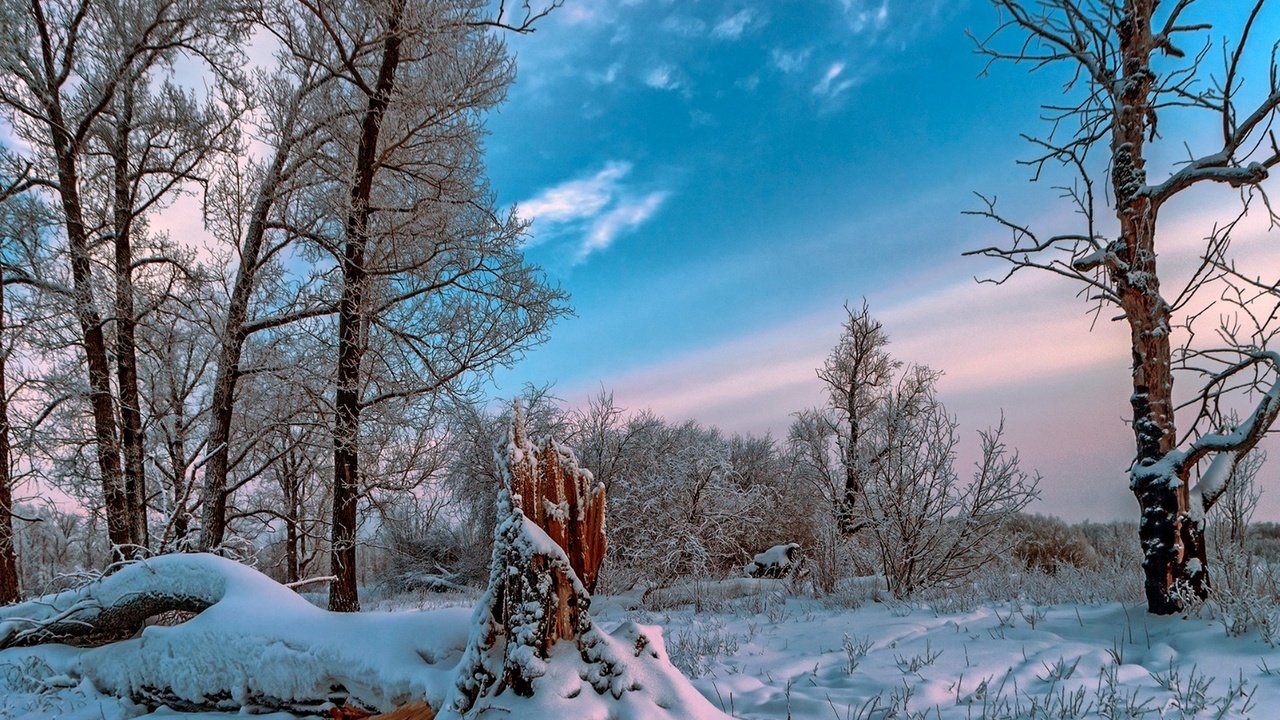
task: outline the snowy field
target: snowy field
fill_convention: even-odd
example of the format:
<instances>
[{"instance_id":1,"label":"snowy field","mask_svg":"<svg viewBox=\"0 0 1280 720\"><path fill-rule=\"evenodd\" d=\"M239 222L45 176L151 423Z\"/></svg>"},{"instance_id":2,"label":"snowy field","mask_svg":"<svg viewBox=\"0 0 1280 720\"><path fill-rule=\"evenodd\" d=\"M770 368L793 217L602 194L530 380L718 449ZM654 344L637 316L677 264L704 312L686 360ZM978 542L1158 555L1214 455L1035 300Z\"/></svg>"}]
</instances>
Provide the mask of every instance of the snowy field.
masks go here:
<instances>
[{"instance_id":1,"label":"snowy field","mask_svg":"<svg viewBox=\"0 0 1280 720\"><path fill-rule=\"evenodd\" d=\"M1140 606L1115 603L1070 605L995 604L964 612L938 613L926 607L870 601L856 608L834 607L825 600L787 595L778 584L761 583L740 597L704 592L690 605L681 597L661 599L640 610L637 595L596 598L593 613L600 627L610 631L627 621L663 627L667 655L715 706L743 719L970 718L1273 718L1280 703L1280 653L1255 633L1229 638L1221 621L1206 614L1189 619L1148 616ZM184 626L148 629L140 638L103 649L81 651L59 647L0 652L0 717L22 719L114 720L137 717L193 719L230 716L177 713L163 708L147 717L145 709L101 694L94 687L145 656L151 665L190 663L190 682L198 682L201 655L245 662L250 682L291 682L338 658L343 667L365 665L389 687L437 697L466 640L467 598L429 596L382 603L400 609L337 617L296 601L271 611L219 604ZM229 649L219 643L219 628L273 637L284 648L314 657L315 664L282 668L271 647Z\"/></svg>"}]
</instances>

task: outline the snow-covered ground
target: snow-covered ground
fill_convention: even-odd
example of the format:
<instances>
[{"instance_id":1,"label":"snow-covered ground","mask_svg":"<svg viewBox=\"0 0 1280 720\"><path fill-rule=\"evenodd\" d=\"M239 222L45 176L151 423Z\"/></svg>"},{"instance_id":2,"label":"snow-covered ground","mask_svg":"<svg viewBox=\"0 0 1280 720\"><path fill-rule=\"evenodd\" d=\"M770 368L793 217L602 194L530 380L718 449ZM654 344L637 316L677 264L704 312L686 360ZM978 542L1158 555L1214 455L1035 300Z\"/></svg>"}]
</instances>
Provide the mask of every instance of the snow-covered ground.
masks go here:
<instances>
[{"instance_id":1,"label":"snow-covered ground","mask_svg":"<svg viewBox=\"0 0 1280 720\"><path fill-rule=\"evenodd\" d=\"M854 609L833 607L821 599L790 596L763 582L756 591L729 600L700 597L697 605L678 605L661 609L637 609L637 596L597 597L592 611L599 625L609 631L627 620L664 627L668 656L718 708L743 719L990 718L1272 718L1280 716L1280 653L1255 633L1228 638L1221 623L1207 614L1189 619L1152 617L1136 604L1067 605L993 604L965 612L936 613L928 608L870 601ZM111 720L144 716L145 709L98 693L89 678L66 673L77 653L99 653L102 661L126 661L123 655L60 648L0 652L0 717ZM451 650L461 650L466 614L455 608L380 613L350 625L361 634L340 639L348 663L365 653L377 665L395 658L394 648L420 644L438 651L429 664L436 668L414 681L411 656L393 673L400 684L436 692ZM162 709L151 718L222 718L227 715L182 715ZM306 623L294 623L289 641L297 644L306 632ZM165 643L164 652L181 653L172 643Z\"/></svg>"},{"instance_id":2,"label":"snow-covered ground","mask_svg":"<svg viewBox=\"0 0 1280 720\"><path fill-rule=\"evenodd\" d=\"M1221 624L1207 618L1153 617L1138 605L991 605L968 612L941 614L920 608L874 602L852 610L835 610L811 598L763 599L734 602L716 613L685 608L641 615L640 620L664 626L668 652L704 694L732 714L745 719L948 718L1133 718L1280 718L1280 653L1255 634L1228 638Z\"/></svg>"}]
</instances>

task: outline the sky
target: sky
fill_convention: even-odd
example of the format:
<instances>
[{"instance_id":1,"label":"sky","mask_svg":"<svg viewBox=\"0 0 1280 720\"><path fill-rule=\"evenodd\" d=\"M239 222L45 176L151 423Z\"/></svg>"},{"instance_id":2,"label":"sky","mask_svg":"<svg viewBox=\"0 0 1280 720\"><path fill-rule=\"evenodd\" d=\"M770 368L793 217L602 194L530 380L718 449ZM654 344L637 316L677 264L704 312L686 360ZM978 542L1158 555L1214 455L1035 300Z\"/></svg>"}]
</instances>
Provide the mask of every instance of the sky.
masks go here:
<instances>
[{"instance_id":1,"label":"sky","mask_svg":"<svg viewBox=\"0 0 1280 720\"><path fill-rule=\"evenodd\" d=\"M1030 170L1015 163L1032 151L1019 135L1045 132L1039 104L1060 99L1065 75L1008 65L985 68L967 32L986 36L999 22L995 9L980 0L567 0L528 36L508 36L519 76L505 104L488 118L487 161L494 191L533 222L526 255L571 294L575 315L556 324L549 341L494 377L493 393L510 397L526 383L553 383L555 394L574 405L605 389L626 409L648 408L673 420L692 418L728 431L785 437L792 413L825 400L815 372L838 338L845 305L866 299L887 330L895 357L943 370L939 393L964 432L961 464L975 460L976 430L1003 422L1026 467L1043 473L1041 501L1030 509L1074 520L1134 519L1137 507L1125 478L1129 462L1127 329L1107 316L1096 320L1067 280L1027 274L1001 286L977 283L1001 270L962 252L1007 239L993 224L961 214L978 207L975 191L998 196L1003 209L1051 233L1076 229L1049 177L1032 184ZM1162 260L1174 280L1190 266L1198 241L1237 202L1230 191L1195 192L1165 211ZM1260 276L1280 278L1279 238L1255 212L1241 227L1239 247ZM1173 140L1156 145L1156 160L1172 161L1183 148L1210 151L1214 127L1172 113L1160 126ZM1247 3L1208 2L1216 41L1241 22ZM1261 516L1280 520L1280 489L1266 468ZM1272 7L1258 20L1258 38L1280 37L1280 12ZM1264 83L1265 65L1245 68Z\"/></svg>"}]
</instances>

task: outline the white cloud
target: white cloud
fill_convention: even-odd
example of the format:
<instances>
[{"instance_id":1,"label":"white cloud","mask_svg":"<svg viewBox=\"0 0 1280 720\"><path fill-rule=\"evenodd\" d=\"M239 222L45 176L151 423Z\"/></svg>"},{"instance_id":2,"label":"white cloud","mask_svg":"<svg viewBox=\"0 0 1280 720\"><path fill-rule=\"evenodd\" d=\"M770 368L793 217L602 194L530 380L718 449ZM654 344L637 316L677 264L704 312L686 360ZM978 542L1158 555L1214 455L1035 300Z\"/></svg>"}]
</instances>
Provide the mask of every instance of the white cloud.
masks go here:
<instances>
[{"instance_id":1,"label":"white cloud","mask_svg":"<svg viewBox=\"0 0 1280 720\"><path fill-rule=\"evenodd\" d=\"M812 92L817 95L833 98L837 97L855 84L855 80L843 75L846 68L845 62L835 62L830 65L817 84L813 87Z\"/></svg>"},{"instance_id":2,"label":"white cloud","mask_svg":"<svg viewBox=\"0 0 1280 720\"><path fill-rule=\"evenodd\" d=\"M756 17L754 9L747 8L723 19L715 25L711 33L714 38L731 40L740 38L747 27Z\"/></svg>"},{"instance_id":3,"label":"white cloud","mask_svg":"<svg viewBox=\"0 0 1280 720\"><path fill-rule=\"evenodd\" d=\"M662 90L673 90L679 88L681 84L679 80L676 76L676 69L671 64L662 64L652 69L644 75L643 81L646 85L652 88Z\"/></svg>"},{"instance_id":4,"label":"white cloud","mask_svg":"<svg viewBox=\"0 0 1280 720\"><path fill-rule=\"evenodd\" d=\"M811 50L807 48L799 50L791 51L776 48L771 51L771 63L781 71L788 74L796 73L804 69L807 65Z\"/></svg>"},{"instance_id":5,"label":"white cloud","mask_svg":"<svg viewBox=\"0 0 1280 720\"><path fill-rule=\"evenodd\" d=\"M617 183L631 171L631 163L613 161L606 164L604 168L591 177L568 181L544 190L536 196L519 204L525 215L543 223L556 224L591 217L600 213L611 201L617 190Z\"/></svg>"},{"instance_id":6,"label":"white cloud","mask_svg":"<svg viewBox=\"0 0 1280 720\"><path fill-rule=\"evenodd\" d=\"M586 75L587 81L593 85L610 85L614 83L618 77L621 69L621 64L616 62L601 72L588 71Z\"/></svg>"},{"instance_id":7,"label":"white cloud","mask_svg":"<svg viewBox=\"0 0 1280 720\"><path fill-rule=\"evenodd\" d=\"M643 224L653 216L668 196L667 191L656 191L639 198L622 200L611 210L595 219L579 248L574 262L581 262L594 252L609 248L620 234L633 230Z\"/></svg>"},{"instance_id":8,"label":"white cloud","mask_svg":"<svg viewBox=\"0 0 1280 720\"><path fill-rule=\"evenodd\" d=\"M881 31L887 27L889 17L888 0L882 0L878 4L864 0L841 0L848 23L855 33L861 33L867 30Z\"/></svg>"},{"instance_id":9,"label":"white cloud","mask_svg":"<svg viewBox=\"0 0 1280 720\"><path fill-rule=\"evenodd\" d=\"M522 215L534 220L535 242L567 235L579 235L573 258L575 264L582 262L592 254L610 247L621 235L633 231L652 217L670 194L666 189L639 192L623 183L633 167L630 162L610 161L600 170L590 176L569 180L545 189L533 197L518 204Z\"/></svg>"},{"instance_id":10,"label":"white cloud","mask_svg":"<svg viewBox=\"0 0 1280 720\"><path fill-rule=\"evenodd\" d=\"M664 30L673 34L685 37L695 37L703 35L706 30L706 24L703 20L693 17L678 15L671 15L664 20L661 25Z\"/></svg>"}]
</instances>

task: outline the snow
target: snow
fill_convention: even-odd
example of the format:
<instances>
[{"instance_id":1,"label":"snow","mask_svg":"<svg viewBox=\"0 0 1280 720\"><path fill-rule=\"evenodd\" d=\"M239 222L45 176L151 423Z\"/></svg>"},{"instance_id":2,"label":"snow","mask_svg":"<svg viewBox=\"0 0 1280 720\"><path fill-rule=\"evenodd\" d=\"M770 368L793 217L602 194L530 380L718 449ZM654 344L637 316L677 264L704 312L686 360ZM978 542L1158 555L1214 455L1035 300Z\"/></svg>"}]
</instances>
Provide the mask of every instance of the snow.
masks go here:
<instances>
[{"instance_id":1,"label":"snow","mask_svg":"<svg viewBox=\"0 0 1280 720\"><path fill-rule=\"evenodd\" d=\"M993 716L1030 717L1033 705L1045 717L1127 716L1158 717L1265 718L1280 701L1277 651L1255 634L1230 638L1214 617L1155 617L1133 604L1070 605L996 604L950 614L896 603L869 603L853 610L832 607L818 599L789 596L761 585L762 593L695 609L689 606L656 611L634 610L634 597L596 597L592 606L598 655L629 659L602 696L592 691L593 669L570 643L557 647L533 699L504 694L484 699L481 716L533 719L642 720L679 709L691 720L732 715L746 720L882 717L920 713L943 719ZM348 688L387 707L419 696L438 705L446 695L467 640L471 610L458 608L337 615L316 608L251 571L216 558L206 561L225 578L226 598L184 625L149 628L136 638L95 650L53 646L0 651L0 718L19 720L54 717L70 720L214 720L227 715L154 711L111 696L148 673L161 673L185 693L210 690L202 678L217 672L239 674L236 703L258 694L322 697L335 670L360 688ZM691 684L677 681L671 663L691 676ZM1062 708L1079 702L1075 716Z\"/></svg>"},{"instance_id":2,"label":"snow","mask_svg":"<svg viewBox=\"0 0 1280 720\"><path fill-rule=\"evenodd\" d=\"M763 552L756 554L751 562L744 567L744 575L751 577L766 569L775 569L784 570L791 565L791 556L800 546L795 543L788 543L773 546Z\"/></svg>"}]
</instances>

